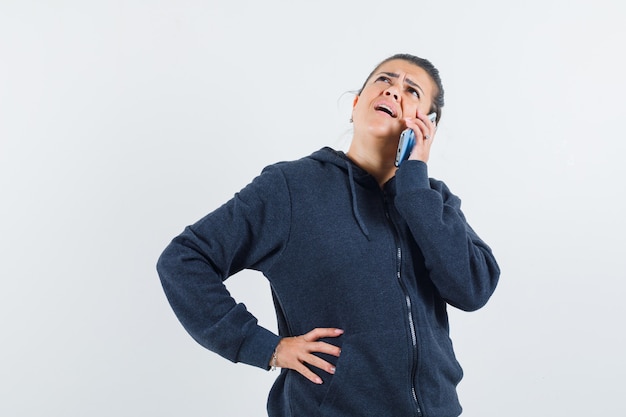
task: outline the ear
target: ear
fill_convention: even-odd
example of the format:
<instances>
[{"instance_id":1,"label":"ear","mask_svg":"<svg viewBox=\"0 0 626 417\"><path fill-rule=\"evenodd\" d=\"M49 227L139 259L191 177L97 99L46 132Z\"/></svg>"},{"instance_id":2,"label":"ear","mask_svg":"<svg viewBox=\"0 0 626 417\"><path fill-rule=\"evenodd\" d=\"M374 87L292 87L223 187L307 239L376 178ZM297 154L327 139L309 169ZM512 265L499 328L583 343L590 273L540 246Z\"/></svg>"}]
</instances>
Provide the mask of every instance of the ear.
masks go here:
<instances>
[{"instance_id":1,"label":"ear","mask_svg":"<svg viewBox=\"0 0 626 417\"><path fill-rule=\"evenodd\" d=\"M354 114L354 109L356 106L359 98L358 94L357 97L356 95L353 101L353 110L352 114ZM350 123L353 123L353 117L350 117Z\"/></svg>"}]
</instances>

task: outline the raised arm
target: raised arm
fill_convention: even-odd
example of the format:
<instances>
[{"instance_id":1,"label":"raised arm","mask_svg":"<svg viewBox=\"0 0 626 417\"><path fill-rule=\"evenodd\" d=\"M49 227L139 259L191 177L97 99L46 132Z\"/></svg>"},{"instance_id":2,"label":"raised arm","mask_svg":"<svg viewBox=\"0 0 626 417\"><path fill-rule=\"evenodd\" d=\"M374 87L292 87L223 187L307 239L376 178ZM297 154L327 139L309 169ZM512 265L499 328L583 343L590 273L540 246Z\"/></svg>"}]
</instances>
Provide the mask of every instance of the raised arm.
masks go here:
<instances>
[{"instance_id":1,"label":"raised arm","mask_svg":"<svg viewBox=\"0 0 626 417\"><path fill-rule=\"evenodd\" d=\"M396 205L401 214L407 222L414 238L422 251L431 280L441 295L449 304L466 311L476 310L484 305L493 293L499 279L500 269L488 245L484 243L468 224L460 208L461 202L459 198L452 194L443 182L428 179L426 163L419 161L407 161L397 172L397 188Z\"/></svg>"}]
</instances>

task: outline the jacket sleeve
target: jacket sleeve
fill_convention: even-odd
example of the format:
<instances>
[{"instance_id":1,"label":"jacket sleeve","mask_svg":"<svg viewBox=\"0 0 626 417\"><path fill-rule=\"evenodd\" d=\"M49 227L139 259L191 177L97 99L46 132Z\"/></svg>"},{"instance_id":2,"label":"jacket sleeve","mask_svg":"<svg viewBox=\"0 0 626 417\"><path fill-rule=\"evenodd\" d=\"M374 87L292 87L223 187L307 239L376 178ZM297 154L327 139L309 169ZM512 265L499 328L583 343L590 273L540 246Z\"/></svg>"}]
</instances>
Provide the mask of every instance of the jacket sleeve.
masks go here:
<instances>
[{"instance_id":1,"label":"jacket sleeve","mask_svg":"<svg viewBox=\"0 0 626 417\"><path fill-rule=\"evenodd\" d=\"M414 239L422 250L431 280L446 302L465 311L472 311L481 308L489 299L496 287L500 274L500 270L489 246L482 241L467 222L460 208L461 200L450 192L445 183L428 179L427 165L420 161L406 161L396 173L397 187L396 206L408 224Z\"/></svg>"},{"instance_id":2,"label":"jacket sleeve","mask_svg":"<svg viewBox=\"0 0 626 417\"><path fill-rule=\"evenodd\" d=\"M234 362L242 362L268 370L272 354L280 338L270 331L258 325L257 320L244 306L233 299L223 283L228 277L245 268L263 270L270 267L272 263L280 254L287 239L290 221L290 201L284 177L279 168L269 167L229 201L194 224L189 226L167 246L157 262L157 270L169 303L183 326L196 341L208 349Z\"/></svg>"}]
</instances>

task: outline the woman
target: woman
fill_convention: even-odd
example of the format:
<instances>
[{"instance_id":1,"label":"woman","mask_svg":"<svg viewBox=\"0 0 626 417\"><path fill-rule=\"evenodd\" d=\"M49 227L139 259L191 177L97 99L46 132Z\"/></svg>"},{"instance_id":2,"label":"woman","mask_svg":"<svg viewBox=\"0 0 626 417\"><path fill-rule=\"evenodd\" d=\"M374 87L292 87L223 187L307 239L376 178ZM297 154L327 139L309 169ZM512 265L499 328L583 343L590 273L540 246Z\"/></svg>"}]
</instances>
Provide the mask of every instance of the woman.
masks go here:
<instances>
[{"instance_id":1,"label":"woman","mask_svg":"<svg viewBox=\"0 0 626 417\"><path fill-rule=\"evenodd\" d=\"M352 115L355 133L347 154L326 147L303 159L271 165L226 204L189 227L169 245L159 259L158 269L167 298L183 325L200 344L230 360L269 369L283 368L268 397L268 416L378 416L458 416L461 411L455 389L463 373L452 351L446 309L447 303L468 312L482 307L494 292L500 271L491 251L466 222L458 200L443 182L428 178L426 165L437 127L426 115L434 112L438 123L443 105L443 89L437 70L429 61L403 53L386 59L372 72L355 98ZM278 321L279 336L258 325L254 316L231 298L222 281L244 268L260 270L270 282ZM394 163L399 137L405 128L413 129L416 142L409 159L396 168Z\"/></svg>"}]
</instances>

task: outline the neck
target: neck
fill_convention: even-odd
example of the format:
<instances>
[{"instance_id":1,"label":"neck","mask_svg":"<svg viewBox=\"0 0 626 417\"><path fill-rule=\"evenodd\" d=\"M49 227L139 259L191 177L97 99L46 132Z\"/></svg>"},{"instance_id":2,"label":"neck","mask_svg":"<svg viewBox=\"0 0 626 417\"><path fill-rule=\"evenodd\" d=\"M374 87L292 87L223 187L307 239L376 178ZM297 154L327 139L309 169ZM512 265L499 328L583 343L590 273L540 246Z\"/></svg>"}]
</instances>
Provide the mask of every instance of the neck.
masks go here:
<instances>
[{"instance_id":1,"label":"neck","mask_svg":"<svg viewBox=\"0 0 626 417\"><path fill-rule=\"evenodd\" d=\"M373 139L368 141L354 137L353 138L347 153L348 157L357 165L366 171L375 178L381 187L390 179L395 175L397 169L394 164L394 160L398 144L388 140L377 140Z\"/></svg>"}]
</instances>

